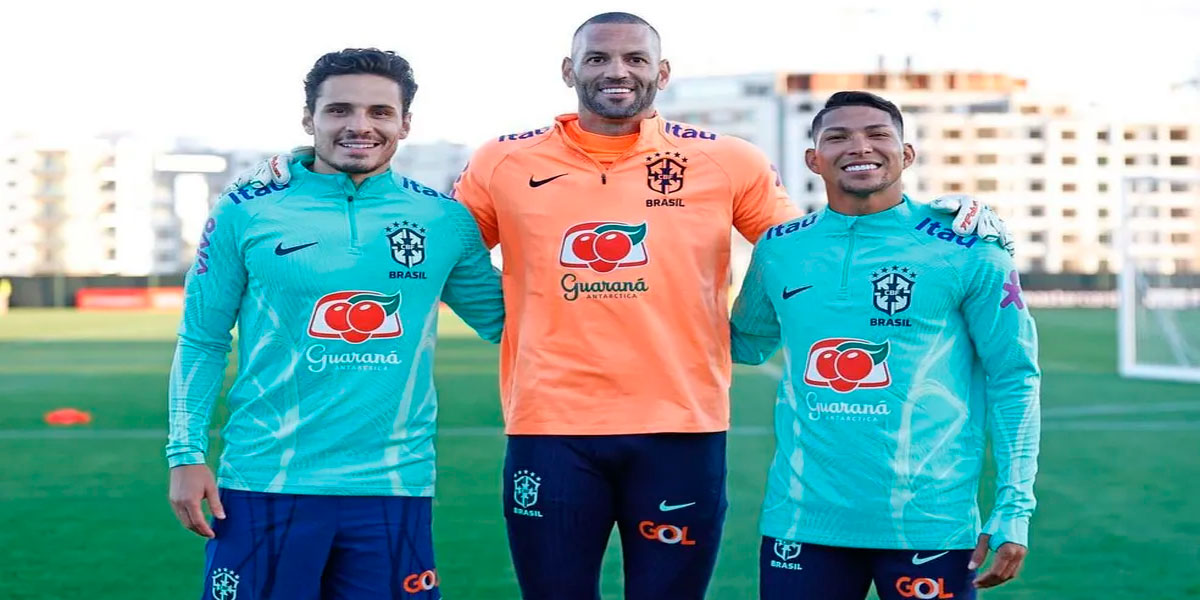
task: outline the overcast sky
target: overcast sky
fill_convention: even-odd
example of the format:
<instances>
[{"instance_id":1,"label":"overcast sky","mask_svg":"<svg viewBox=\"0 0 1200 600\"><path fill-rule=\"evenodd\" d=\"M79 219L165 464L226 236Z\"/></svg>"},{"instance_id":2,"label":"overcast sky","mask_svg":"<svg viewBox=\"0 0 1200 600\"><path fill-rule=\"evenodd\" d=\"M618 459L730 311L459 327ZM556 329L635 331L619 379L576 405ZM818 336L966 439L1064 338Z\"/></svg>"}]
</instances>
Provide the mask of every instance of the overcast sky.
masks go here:
<instances>
[{"instance_id":1,"label":"overcast sky","mask_svg":"<svg viewBox=\"0 0 1200 600\"><path fill-rule=\"evenodd\" d=\"M302 78L319 54L344 47L375 46L400 52L412 62L420 88L415 100L411 141L451 140L475 145L491 135L538 126L575 107L574 93L563 86L558 71L574 28L591 14L624 9L644 17L658 28L676 77L768 71L860 71L874 69L880 53L896 69L912 54L915 70L954 68L996 71L1030 79L1032 89L1127 101L1159 97L1174 83L1200 76L1200 0L1079 1L1015 0L981 2L899 0L852 2L729 0L725 2L523 1L494 2L338 0L159 2L67 2L14 0L0 10L0 71L5 79L0 99L0 130L91 133L118 130L197 138L218 147L284 148L306 141L299 124L303 102Z\"/></svg>"}]
</instances>

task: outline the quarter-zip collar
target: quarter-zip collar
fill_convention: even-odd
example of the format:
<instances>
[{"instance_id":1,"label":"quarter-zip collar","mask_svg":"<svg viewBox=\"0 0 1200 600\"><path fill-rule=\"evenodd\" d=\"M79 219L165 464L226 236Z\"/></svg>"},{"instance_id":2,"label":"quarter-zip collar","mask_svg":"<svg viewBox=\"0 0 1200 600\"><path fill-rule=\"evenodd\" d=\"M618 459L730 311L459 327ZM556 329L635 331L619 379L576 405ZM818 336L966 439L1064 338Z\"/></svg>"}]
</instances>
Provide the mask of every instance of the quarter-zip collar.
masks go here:
<instances>
[{"instance_id":1,"label":"quarter-zip collar","mask_svg":"<svg viewBox=\"0 0 1200 600\"><path fill-rule=\"evenodd\" d=\"M664 120L657 114L641 121L637 140L618 160L614 161L613 166L633 155L639 154L661 148L664 141L662 133L665 126ZM578 120L579 116L575 112L556 116L553 135L557 136L562 143L583 152L574 141L569 138L564 129L566 122Z\"/></svg>"},{"instance_id":2,"label":"quarter-zip collar","mask_svg":"<svg viewBox=\"0 0 1200 600\"><path fill-rule=\"evenodd\" d=\"M879 212L860 216L842 214L836 211L832 207L826 206L821 220L825 222L826 226L839 231L852 230L860 230L864 228L868 231L882 227L893 227L909 221L913 213L913 203L907 195L902 195L901 202L889 208Z\"/></svg>"},{"instance_id":3,"label":"quarter-zip collar","mask_svg":"<svg viewBox=\"0 0 1200 600\"><path fill-rule=\"evenodd\" d=\"M357 187L347 173L322 174L311 170L311 162L294 161L288 165L293 179L299 185L303 185L315 195L320 194L331 194L343 199L349 197L382 196L394 191L398 186L395 181L393 172L390 168L381 173L368 177Z\"/></svg>"}]
</instances>

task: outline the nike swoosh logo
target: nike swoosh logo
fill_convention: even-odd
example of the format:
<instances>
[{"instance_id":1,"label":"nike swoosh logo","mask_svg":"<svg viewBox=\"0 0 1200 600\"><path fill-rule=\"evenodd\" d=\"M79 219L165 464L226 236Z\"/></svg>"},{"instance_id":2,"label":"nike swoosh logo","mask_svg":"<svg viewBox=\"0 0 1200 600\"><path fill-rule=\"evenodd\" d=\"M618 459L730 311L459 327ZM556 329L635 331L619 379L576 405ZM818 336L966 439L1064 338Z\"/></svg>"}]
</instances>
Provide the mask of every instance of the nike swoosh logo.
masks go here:
<instances>
[{"instance_id":1,"label":"nike swoosh logo","mask_svg":"<svg viewBox=\"0 0 1200 600\"><path fill-rule=\"evenodd\" d=\"M287 248L283 247L282 243L277 244L275 248L275 254L279 256L283 256L317 244L319 242L313 242L304 244Z\"/></svg>"},{"instance_id":2,"label":"nike swoosh logo","mask_svg":"<svg viewBox=\"0 0 1200 600\"><path fill-rule=\"evenodd\" d=\"M923 558L920 557L919 554L914 554L912 561L913 565L921 565L930 562L939 558L947 554L950 551L945 551L938 554Z\"/></svg>"},{"instance_id":3,"label":"nike swoosh logo","mask_svg":"<svg viewBox=\"0 0 1200 600\"><path fill-rule=\"evenodd\" d=\"M673 505L668 505L665 501L661 501L659 507L660 511L665 512L673 511L679 509L685 508L696 504L696 502L691 502L683 504Z\"/></svg>"},{"instance_id":4,"label":"nike swoosh logo","mask_svg":"<svg viewBox=\"0 0 1200 600\"><path fill-rule=\"evenodd\" d=\"M795 289L789 290L785 287L782 292L782 298L786 300L799 293L809 289L813 287L812 285L805 285Z\"/></svg>"},{"instance_id":5,"label":"nike swoosh logo","mask_svg":"<svg viewBox=\"0 0 1200 600\"><path fill-rule=\"evenodd\" d=\"M567 173L563 173L546 179L539 180L535 180L531 174L529 181L529 185L531 188L535 188L539 187L556 179L567 175Z\"/></svg>"}]
</instances>

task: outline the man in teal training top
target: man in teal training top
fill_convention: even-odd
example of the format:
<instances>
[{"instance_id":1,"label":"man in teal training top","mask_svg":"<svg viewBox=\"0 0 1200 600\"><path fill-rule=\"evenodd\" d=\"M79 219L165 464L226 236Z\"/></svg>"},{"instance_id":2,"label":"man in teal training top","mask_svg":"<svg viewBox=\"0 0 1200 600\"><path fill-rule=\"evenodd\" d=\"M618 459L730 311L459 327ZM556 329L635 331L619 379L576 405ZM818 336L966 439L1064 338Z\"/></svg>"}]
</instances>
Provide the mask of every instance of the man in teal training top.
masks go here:
<instances>
[{"instance_id":1,"label":"man in teal training top","mask_svg":"<svg viewBox=\"0 0 1200 600\"><path fill-rule=\"evenodd\" d=\"M242 188L219 197L206 224L193 268L187 274L184 312L170 380L168 461L171 469L170 498L178 518L186 527L208 538L204 599L325 599L440 598L431 538L436 400L432 369L439 304L443 300L486 340L499 341L504 317L500 281L471 216L459 203L388 169L398 142L407 135L415 83L408 61L390 52L369 49L334 52L321 57L307 76L304 127L313 138L316 155L285 165L292 177L287 184ZM227 396L230 413L216 482L206 464L210 415L222 386L234 323L239 331L237 376ZM216 519L210 527L200 509L206 499Z\"/></svg>"},{"instance_id":2,"label":"man in teal training top","mask_svg":"<svg viewBox=\"0 0 1200 600\"><path fill-rule=\"evenodd\" d=\"M782 343L784 364L775 411L776 447L761 515L760 590L763 600L863 600L872 581L881 599L971 599L977 588L995 586L1014 577L1026 556L1040 433L1039 384L1036 332L1010 256L1001 246L956 234L948 217L904 196L899 174L914 161L915 150L903 141L903 118L894 104L864 91L833 94L812 125L814 147L806 152L807 166L825 180L828 207L768 230L759 242L731 319L734 361L752 364L764 362ZM981 530L977 491L989 432L997 468L995 507ZM997 552L988 571L975 576L989 549Z\"/></svg>"}]
</instances>

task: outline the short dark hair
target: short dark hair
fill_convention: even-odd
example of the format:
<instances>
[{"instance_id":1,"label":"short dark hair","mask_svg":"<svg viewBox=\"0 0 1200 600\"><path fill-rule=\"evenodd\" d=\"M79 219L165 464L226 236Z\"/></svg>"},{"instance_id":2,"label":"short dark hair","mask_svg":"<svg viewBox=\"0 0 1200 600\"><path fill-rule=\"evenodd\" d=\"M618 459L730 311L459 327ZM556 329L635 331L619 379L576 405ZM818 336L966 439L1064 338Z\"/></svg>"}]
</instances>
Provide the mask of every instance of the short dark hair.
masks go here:
<instances>
[{"instance_id":1,"label":"short dark hair","mask_svg":"<svg viewBox=\"0 0 1200 600\"><path fill-rule=\"evenodd\" d=\"M903 119L900 111L895 104L877 95L868 92L858 91L839 91L830 97L823 108L814 116L812 123L812 131L811 136L815 140L819 132L824 116L832 110L848 106L864 106L878 109L888 113L902 138L904 131Z\"/></svg>"},{"instance_id":2,"label":"short dark hair","mask_svg":"<svg viewBox=\"0 0 1200 600\"><path fill-rule=\"evenodd\" d=\"M642 25L649 28L655 39L661 43L661 39L658 32L649 22L638 16L631 13L623 12L606 12L594 16L588 19L577 28L572 37L573 41L586 26L594 24L629 24Z\"/></svg>"},{"instance_id":3,"label":"short dark hair","mask_svg":"<svg viewBox=\"0 0 1200 600\"><path fill-rule=\"evenodd\" d=\"M407 113L418 87L414 78L412 68L407 60L391 51L385 51L373 48L347 49L328 53L320 57L306 76L304 83L306 98L306 105L310 112L314 111L320 85L331 76L354 74L371 74L386 77L396 82L401 88L402 112Z\"/></svg>"}]
</instances>

